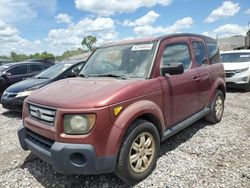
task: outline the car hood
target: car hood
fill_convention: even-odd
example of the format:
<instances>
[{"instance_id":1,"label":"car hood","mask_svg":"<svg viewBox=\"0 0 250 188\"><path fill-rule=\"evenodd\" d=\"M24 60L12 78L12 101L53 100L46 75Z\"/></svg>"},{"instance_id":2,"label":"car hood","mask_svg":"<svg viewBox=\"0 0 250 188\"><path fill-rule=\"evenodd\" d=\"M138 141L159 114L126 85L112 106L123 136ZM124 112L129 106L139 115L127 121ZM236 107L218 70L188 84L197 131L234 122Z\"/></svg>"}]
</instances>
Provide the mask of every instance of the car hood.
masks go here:
<instances>
[{"instance_id":1,"label":"car hood","mask_svg":"<svg viewBox=\"0 0 250 188\"><path fill-rule=\"evenodd\" d=\"M92 108L105 106L127 100L154 92L161 88L160 82L152 83L154 79L142 80L121 80L110 78L105 78L101 79L97 78L72 78L55 82L42 88L37 91L33 92L27 99L27 101L48 106L59 108L69 109L73 109Z\"/></svg>"},{"instance_id":2,"label":"car hood","mask_svg":"<svg viewBox=\"0 0 250 188\"><path fill-rule=\"evenodd\" d=\"M25 80L24 80L20 82L14 84L10 86L6 89L7 92L16 93L17 93L31 89L32 87L36 87L36 85L39 89L40 87L38 86L42 86L41 87L51 82L49 79L38 79L33 78Z\"/></svg>"},{"instance_id":3,"label":"car hood","mask_svg":"<svg viewBox=\"0 0 250 188\"><path fill-rule=\"evenodd\" d=\"M224 69L227 71L228 70L235 70L242 69L246 68L250 66L250 62L236 62L238 63L228 62L229 63L225 62L222 64L224 65Z\"/></svg>"}]
</instances>

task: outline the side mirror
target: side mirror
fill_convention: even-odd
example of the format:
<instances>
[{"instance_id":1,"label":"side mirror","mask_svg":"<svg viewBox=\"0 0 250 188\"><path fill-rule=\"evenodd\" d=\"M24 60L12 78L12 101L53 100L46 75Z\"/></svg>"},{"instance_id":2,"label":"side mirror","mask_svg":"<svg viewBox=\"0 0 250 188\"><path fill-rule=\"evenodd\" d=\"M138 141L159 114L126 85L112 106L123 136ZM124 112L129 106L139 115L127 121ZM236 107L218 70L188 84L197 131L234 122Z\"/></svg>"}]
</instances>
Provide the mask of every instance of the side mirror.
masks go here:
<instances>
[{"instance_id":1,"label":"side mirror","mask_svg":"<svg viewBox=\"0 0 250 188\"><path fill-rule=\"evenodd\" d=\"M9 72L3 72L2 75L2 77L6 78L7 76L11 76L11 73Z\"/></svg>"},{"instance_id":2,"label":"side mirror","mask_svg":"<svg viewBox=\"0 0 250 188\"><path fill-rule=\"evenodd\" d=\"M184 71L184 65L181 63L172 63L174 64L170 64L166 66L166 65L161 67L161 73L164 77L168 72L168 74L173 75L182 74Z\"/></svg>"},{"instance_id":3,"label":"side mirror","mask_svg":"<svg viewBox=\"0 0 250 188\"><path fill-rule=\"evenodd\" d=\"M72 78L77 76L78 75L74 72L70 72L69 75L68 73L66 77L68 78Z\"/></svg>"}]
</instances>

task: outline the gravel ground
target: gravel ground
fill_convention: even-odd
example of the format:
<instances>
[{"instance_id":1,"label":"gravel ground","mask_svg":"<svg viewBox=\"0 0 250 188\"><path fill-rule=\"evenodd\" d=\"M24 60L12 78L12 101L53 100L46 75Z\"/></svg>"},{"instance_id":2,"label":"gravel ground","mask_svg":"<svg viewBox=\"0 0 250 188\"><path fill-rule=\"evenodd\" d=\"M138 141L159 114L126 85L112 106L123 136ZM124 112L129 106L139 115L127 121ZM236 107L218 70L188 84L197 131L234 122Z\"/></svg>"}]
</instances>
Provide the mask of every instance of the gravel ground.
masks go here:
<instances>
[{"instance_id":1,"label":"gravel ground","mask_svg":"<svg viewBox=\"0 0 250 188\"><path fill-rule=\"evenodd\" d=\"M250 187L250 93L230 92L227 95L225 110L223 120L219 123L215 125L208 124L202 120L194 124L162 143L159 157L157 167L149 177L134 187L224 187ZM56 173L51 166L47 164L28 152L21 150L18 141L16 132L22 115L0 109L0 187L101 187L105 188L110 187L129 187L112 174L91 176L77 176L73 175L67 176Z\"/></svg>"}]
</instances>

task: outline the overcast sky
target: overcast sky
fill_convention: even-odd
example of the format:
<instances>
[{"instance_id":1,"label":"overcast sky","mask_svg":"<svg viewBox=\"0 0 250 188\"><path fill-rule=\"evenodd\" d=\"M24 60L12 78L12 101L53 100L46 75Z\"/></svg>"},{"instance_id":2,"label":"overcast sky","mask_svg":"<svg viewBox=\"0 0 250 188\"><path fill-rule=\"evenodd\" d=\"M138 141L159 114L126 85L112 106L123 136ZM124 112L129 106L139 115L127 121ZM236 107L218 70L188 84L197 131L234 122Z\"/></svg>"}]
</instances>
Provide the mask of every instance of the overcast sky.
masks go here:
<instances>
[{"instance_id":1,"label":"overcast sky","mask_svg":"<svg viewBox=\"0 0 250 188\"><path fill-rule=\"evenodd\" d=\"M108 42L124 39L152 36L158 36L171 33L184 32L189 32L208 35L216 38L216 33L220 38L235 35L245 34L248 29L248 22L250 22L250 0L234 0L230 1L216 0L0 0L0 55L7 55L12 51L29 54L32 53L46 51L56 54L60 54L66 50L75 49L81 46L82 37L89 35L93 35L97 37L98 45Z\"/></svg>"}]
</instances>

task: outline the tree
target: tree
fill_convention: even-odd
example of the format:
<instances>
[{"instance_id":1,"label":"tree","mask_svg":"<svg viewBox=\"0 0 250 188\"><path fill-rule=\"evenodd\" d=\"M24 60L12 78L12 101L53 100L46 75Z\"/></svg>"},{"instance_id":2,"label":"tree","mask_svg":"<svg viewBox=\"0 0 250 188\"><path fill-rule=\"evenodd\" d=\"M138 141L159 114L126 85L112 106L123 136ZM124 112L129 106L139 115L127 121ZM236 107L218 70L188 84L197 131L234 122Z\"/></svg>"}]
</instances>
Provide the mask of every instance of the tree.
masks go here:
<instances>
[{"instance_id":1,"label":"tree","mask_svg":"<svg viewBox=\"0 0 250 188\"><path fill-rule=\"evenodd\" d=\"M90 52L91 51L93 50L93 46L97 41L96 37L90 35L88 36L83 38L82 43L81 43L83 47L86 46Z\"/></svg>"},{"instance_id":2,"label":"tree","mask_svg":"<svg viewBox=\"0 0 250 188\"><path fill-rule=\"evenodd\" d=\"M10 56L12 59L13 60L15 61L17 56L18 55L14 52L12 52L11 51Z\"/></svg>"},{"instance_id":3,"label":"tree","mask_svg":"<svg viewBox=\"0 0 250 188\"><path fill-rule=\"evenodd\" d=\"M26 60L27 58L28 60L28 56L24 54L18 54L14 52L11 52L10 55L12 60L17 62Z\"/></svg>"},{"instance_id":4,"label":"tree","mask_svg":"<svg viewBox=\"0 0 250 188\"><path fill-rule=\"evenodd\" d=\"M63 61L61 60L68 59L70 57L77 55L83 54L87 51L82 50L84 49L79 48L75 50L68 50L64 52L61 56L56 56L56 60L59 61Z\"/></svg>"}]
</instances>

